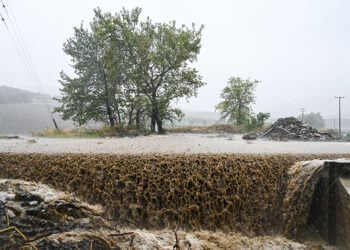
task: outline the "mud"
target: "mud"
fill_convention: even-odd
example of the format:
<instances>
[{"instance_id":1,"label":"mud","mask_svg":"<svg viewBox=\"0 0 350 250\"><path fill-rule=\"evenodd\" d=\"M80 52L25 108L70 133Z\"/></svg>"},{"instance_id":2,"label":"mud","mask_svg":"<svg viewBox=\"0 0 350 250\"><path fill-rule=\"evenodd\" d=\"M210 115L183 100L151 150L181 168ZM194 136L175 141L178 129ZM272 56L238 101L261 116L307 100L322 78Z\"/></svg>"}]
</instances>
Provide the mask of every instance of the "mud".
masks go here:
<instances>
[{"instance_id":1,"label":"mud","mask_svg":"<svg viewBox=\"0 0 350 250\"><path fill-rule=\"evenodd\" d=\"M223 153L266 154L336 154L346 154L350 152L350 143L340 142L285 141L266 141L262 140L244 141L241 135L224 134L220 135L190 134L168 134L166 135L159 135L141 136L134 138L77 139L30 138L14 139L8 140L4 139L0 139L0 152L25 153L45 153L49 154L66 153L90 153L94 154L98 153L121 154L153 154L157 153L166 154L175 154L212 153ZM28 143L27 140L35 139L36 143Z\"/></svg>"}]
</instances>

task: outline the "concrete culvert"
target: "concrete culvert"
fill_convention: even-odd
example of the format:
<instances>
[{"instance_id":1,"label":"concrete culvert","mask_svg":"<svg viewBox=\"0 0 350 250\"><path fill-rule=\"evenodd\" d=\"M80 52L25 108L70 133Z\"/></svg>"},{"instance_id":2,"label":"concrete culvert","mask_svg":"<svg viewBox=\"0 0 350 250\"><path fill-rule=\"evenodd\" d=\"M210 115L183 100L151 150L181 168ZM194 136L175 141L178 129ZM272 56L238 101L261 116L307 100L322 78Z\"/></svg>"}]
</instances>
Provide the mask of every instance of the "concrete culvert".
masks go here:
<instances>
[{"instance_id":1,"label":"concrete culvert","mask_svg":"<svg viewBox=\"0 0 350 250\"><path fill-rule=\"evenodd\" d=\"M289 171L290 176L286 195L284 199L283 226L283 234L288 237L302 241L305 240L314 240L323 241L338 246L343 249L349 249L350 247L350 187L350 160L325 161L315 160L317 161L302 162L295 164Z\"/></svg>"}]
</instances>

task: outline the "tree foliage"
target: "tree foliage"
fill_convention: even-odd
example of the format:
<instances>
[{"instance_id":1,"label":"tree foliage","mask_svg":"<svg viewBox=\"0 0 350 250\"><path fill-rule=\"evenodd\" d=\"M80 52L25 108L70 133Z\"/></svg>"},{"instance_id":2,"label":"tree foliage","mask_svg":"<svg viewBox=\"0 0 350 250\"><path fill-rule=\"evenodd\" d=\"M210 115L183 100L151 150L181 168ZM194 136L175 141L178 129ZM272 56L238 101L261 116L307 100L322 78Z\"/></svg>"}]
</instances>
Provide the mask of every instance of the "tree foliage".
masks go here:
<instances>
[{"instance_id":1,"label":"tree foliage","mask_svg":"<svg viewBox=\"0 0 350 250\"><path fill-rule=\"evenodd\" d=\"M198 88L204 85L197 70L189 65L196 60L200 50L201 34L203 27L197 29L193 24L191 28L185 26L177 27L175 21L168 23L154 23L148 18L143 22L139 20L141 9L136 8L130 11L124 9L114 15L96 9L93 21L90 25L90 29L85 29L82 25L74 30L74 34L64 45L64 52L70 56L72 60L75 76L71 77L61 71L62 96L60 100L63 105L55 110L63 113L63 119L72 119L80 124L84 124L90 120L101 121L108 121L110 125L121 124L134 125L138 128L143 125L149 124L151 131L163 132L163 122L179 119L183 116L181 110L171 108L171 103L179 98L196 96Z\"/></svg>"},{"instance_id":2,"label":"tree foliage","mask_svg":"<svg viewBox=\"0 0 350 250\"><path fill-rule=\"evenodd\" d=\"M245 129L250 132L251 131L257 130L263 127L264 124L266 120L270 117L270 113L266 113L260 112L256 115L252 114L247 120L246 118L245 125Z\"/></svg>"},{"instance_id":3,"label":"tree foliage","mask_svg":"<svg viewBox=\"0 0 350 250\"><path fill-rule=\"evenodd\" d=\"M217 105L216 104L216 109L220 111L222 118L228 120L236 125L243 126L249 131L259 128L263 126L265 120L269 118L270 114L268 113L258 113L256 116L252 110L251 105L255 103L256 96L255 98L254 92L259 82L260 81L248 79L244 80L238 77L231 77L228 82L228 84L223 90L221 94L222 101Z\"/></svg>"},{"instance_id":4,"label":"tree foliage","mask_svg":"<svg viewBox=\"0 0 350 250\"><path fill-rule=\"evenodd\" d=\"M254 92L258 82L257 80L252 81L251 79L244 80L238 77L231 77L228 82L228 84L223 90L220 96L223 100L215 108L221 112L222 118L227 120L237 125L243 125L248 117L249 118L252 113L251 104L255 103L255 97Z\"/></svg>"},{"instance_id":5,"label":"tree foliage","mask_svg":"<svg viewBox=\"0 0 350 250\"><path fill-rule=\"evenodd\" d=\"M318 129L323 128L325 127L325 123L324 119L321 115L320 113L316 113L312 112L307 114L306 114L302 117L303 116L298 116L298 120L301 120L306 124L310 126Z\"/></svg>"}]
</instances>

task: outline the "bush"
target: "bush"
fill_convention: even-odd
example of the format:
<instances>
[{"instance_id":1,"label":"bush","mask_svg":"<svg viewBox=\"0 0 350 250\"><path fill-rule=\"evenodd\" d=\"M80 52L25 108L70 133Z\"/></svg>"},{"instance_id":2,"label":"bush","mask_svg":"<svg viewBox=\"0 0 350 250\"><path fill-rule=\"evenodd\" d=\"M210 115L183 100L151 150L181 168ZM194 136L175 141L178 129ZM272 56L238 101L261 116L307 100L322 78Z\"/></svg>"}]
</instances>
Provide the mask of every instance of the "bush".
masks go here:
<instances>
[{"instance_id":1,"label":"bush","mask_svg":"<svg viewBox=\"0 0 350 250\"><path fill-rule=\"evenodd\" d=\"M33 134L33 135L41 137L62 138L95 138L102 137L117 136L122 134L126 134L130 132L134 132L134 130L127 128L120 124L118 124L113 127L108 126L104 126L98 129L77 128L75 129L53 129L53 128L41 130L41 131L31 133Z\"/></svg>"},{"instance_id":2,"label":"bush","mask_svg":"<svg viewBox=\"0 0 350 250\"><path fill-rule=\"evenodd\" d=\"M204 126L183 126L175 128L169 129L166 131L173 133L231 133L235 134L244 133L244 127L242 126L233 125L229 124L212 124L214 125Z\"/></svg>"},{"instance_id":3,"label":"bush","mask_svg":"<svg viewBox=\"0 0 350 250\"><path fill-rule=\"evenodd\" d=\"M347 133L343 138L343 140L348 141L350 141L350 133Z\"/></svg>"}]
</instances>

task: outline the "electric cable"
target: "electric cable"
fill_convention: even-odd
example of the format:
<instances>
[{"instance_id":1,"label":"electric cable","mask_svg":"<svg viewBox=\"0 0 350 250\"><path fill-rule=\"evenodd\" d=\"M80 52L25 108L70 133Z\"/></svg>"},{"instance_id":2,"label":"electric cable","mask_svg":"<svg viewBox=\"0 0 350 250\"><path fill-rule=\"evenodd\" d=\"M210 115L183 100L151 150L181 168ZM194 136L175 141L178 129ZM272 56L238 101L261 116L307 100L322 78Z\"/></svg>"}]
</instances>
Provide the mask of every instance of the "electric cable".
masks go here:
<instances>
[{"instance_id":1,"label":"electric cable","mask_svg":"<svg viewBox=\"0 0 350 250\"><path fill-rule=\"evenodd\" d=\"M54 119L47 99L43 97L44 96L40 93L44 93L44 91L38 74L30 55L23 37L20 29L16 20L15 15L10 6L9 2L7 2L7 7L8 5L9 13L3 0L0 0L3 8L6 14L9 21L9 25L7 25L6 20L3 15L0 16L17 51L30 77L37 92L39 99L45 107L50 118ZM13 32L9 29L12 28ZM11 22L13 18L14 22ZM11 13L12 19L10 16Z\"/></svg>"}]
</instances>

